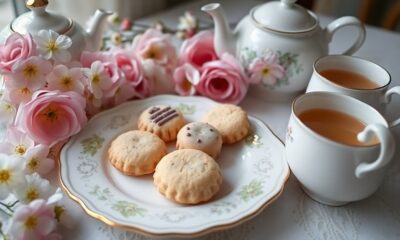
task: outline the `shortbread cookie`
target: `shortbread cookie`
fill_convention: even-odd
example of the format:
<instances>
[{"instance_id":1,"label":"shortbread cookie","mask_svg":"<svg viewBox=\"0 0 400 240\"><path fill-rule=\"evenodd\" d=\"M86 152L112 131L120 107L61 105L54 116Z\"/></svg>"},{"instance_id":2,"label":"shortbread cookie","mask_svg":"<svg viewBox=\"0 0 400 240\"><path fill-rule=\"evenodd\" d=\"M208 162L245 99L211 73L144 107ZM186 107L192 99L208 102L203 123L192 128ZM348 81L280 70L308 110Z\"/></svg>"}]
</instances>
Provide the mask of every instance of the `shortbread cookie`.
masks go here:
<instances>
[{"instance_id":1,"label":"shortbread cookie","mask_svg":"<svg viewBox=\"0 0 400 240\"><path fill-rule=\"evenodd\" d=\"M216 159L219 154L221 150L222 144L222 138L218 130L209 124L201 122L193 122L188 124L187 124L178 132L176 146L177 149L195 149L200 150L206 153L215 159Z\"/></svg>"},{"instance_id":2,"label":"shortbread cookie","mask_svg":"<svg viewBox=\"0 0 400 240\"><path fill-rule=\"evenodd\" d=\"M176 136L179 130L185 123L183 116L181 112L168 106L158 105L159 106L154 106L147 109L140 115L138 123L138 129L154 133L166 142L171 141L176 139Z\"/></svg>"},{"instance_id":3,"label":"shortbread cookie","mask_svg":"<svg viewBox=\"0 0 400 240\"><path fill-rule=\"evenodd\" d=\"M157 166L154 175L154 183L158 190L167 198L176 202L184 204L195 204L209 200L219 191L222 180L222 176L218 164L207 154L201 151L193 149L182 149L170 153L163 157Z\"/></svg>"},{"instance_id":4,"label":"shortbread cookie","mask_svg":"<svg viewBox=\"0 0 400 240\"><path fill-rule=\"evenodd\" d=\"M113 140L108 150L109 160L113 166L126 175L138 176L154 172L156 165L167 152L167 147L164 141L163 141L157 136L148 132L135 130L123 133Z\"/></svg>"},{"instance_id":5,"label":"shortbread cookie","mask_svg":"<svg viewBox=\"0 0 400 240\"><path fill-rule=\"evenodd\" d=\"M229 104L220 104L207 112L202 121L208 123L213 126L219 131L222 136L223 142L227 144L231 144L239 141L246 137L249 132L250 126L248 118L247 113L239 107L235 105Z\"/></svg>"}]
</instances>

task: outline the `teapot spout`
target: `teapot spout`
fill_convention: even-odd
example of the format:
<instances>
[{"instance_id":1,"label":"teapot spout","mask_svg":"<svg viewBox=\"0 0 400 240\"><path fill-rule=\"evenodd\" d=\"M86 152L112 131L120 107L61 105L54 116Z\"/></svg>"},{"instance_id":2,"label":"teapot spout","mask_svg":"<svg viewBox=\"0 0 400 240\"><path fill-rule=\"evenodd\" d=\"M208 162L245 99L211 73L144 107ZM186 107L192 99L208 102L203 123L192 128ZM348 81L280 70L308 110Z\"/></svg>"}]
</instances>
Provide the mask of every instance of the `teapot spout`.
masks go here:
<instances>
[{"instance_id":1,"label":"teapot spout","mask_svg":"<svg viewBox=\"0 0 400 240\"><path fill-rule=\"evenodd\" d=\"M212 18L214 22L214 46L218 57L221 57L224 53L228 53L235 56L236 48L236 43L235 36L229 26L222 8L219 3L212 3L202 6L201 10L209 14Z\"/></svg>"},{"instance_id":2,"label":"teapot spout","mask_svg":"<svg viewBox=\"0 0 400 240\"><path fill-rule=\"evenodd\" d=\"M93 51L95 51L100 50L102 38L102 35L104 30L106 17L112 14L114 12L98 9L89 21L88 23L88 27L86 30L86 32L88 36L88 45L87 49Z\"/></svg>"}]
</instances>

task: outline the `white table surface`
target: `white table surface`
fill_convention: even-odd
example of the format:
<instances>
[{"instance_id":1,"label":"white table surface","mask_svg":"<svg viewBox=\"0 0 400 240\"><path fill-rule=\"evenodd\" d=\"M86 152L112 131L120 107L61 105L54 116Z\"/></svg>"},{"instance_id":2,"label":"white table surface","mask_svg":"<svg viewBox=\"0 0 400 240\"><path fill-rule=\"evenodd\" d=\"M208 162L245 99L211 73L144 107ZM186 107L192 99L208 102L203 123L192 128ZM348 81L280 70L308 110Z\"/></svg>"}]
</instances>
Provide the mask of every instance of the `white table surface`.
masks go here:
<instances>
[{"instance_id":1,"label":"white table surface","mask_svg":"<svg viewBox=\"0 0 400 240\"><path fill-rule=\"evenodd\" d=\"M329 207L313 201L304 194L294 176L292 175L284 190L282 195L259 215L253 219L233 229L209 234L195 239L221 239L234 240L253 239L257 240L266 239L386 239L400 239L400 176L399 149L396 154L382 186L375 194L367 199L340 207ZM373 27L367 26L367 37L363 46L355 55L368 59L381 65L389 71L393 79L391 85L400 85L400 34ZM78 204L66 197L63 201L72 217L74 222L73 229L64 228L60 230L66 240L85 240L93 239L100 240L106 239L135 240L154 239L142 235L110 227L86 215ZM276 103L264 102L248 96L240 105L252 115L264 120L280 138L284 139L287 124L290 112L290 103ZM200 7L209 1L200 0L153 16L140 21L150 22L156 19L162 19L167 25L175 26L180 15L186 10L190 10L205 21L210 21L207 16L199 11ZM252 0L221 0L230 22L236 22L246 15L251 8L261 2ZM341 30L330 45L332 53L336 53L345 48L354 35L352 29ZM388 119L399 115L400 99L395 98L389 109ZM393 129L397 142L400 142L400 126ZM324 17L320 17L321 25L325 25L332 20Z\"/></svg>"}]
</instances>

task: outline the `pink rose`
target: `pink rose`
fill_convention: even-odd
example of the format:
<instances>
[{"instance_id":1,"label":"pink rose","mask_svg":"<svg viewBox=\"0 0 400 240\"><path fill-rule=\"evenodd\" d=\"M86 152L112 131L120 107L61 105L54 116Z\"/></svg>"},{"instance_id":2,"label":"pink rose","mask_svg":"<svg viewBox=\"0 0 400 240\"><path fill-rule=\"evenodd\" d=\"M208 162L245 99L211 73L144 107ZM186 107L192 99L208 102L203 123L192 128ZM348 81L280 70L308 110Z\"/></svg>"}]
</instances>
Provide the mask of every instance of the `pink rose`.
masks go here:
<instances>
[{"instance_id":1,"label":"pink rose","mask_svg":"<svg viewBox=\"0 0 400 240\"><path fill-rule=\"evenodd\" d=\"M122 51L114 54L117 64L118 68L121 70L124 75L126 80L135 90L135 96L141 98L146 97L148 94L147 83L147 79L145 79L143 66L139 59L134 55L129 55Z\"/></svg>"},{"instance_id":2,"label":"pink rose","mask_svg":"<svg viewBox=\"0 0 400 240\"><path fill-rule=\"evenodd\" d=\"M189 63L198 69L199 69L207 62L217 60L218 58L215 51L213 42L214 40L213 33L209 31L201 31L191 38L184 41L180 49L181 59L184 63Z\"/></svg>"},{"instance_id":3,"label":"pink rose","mask_svg":"<svg viewBox=\"0 0 400 240\"><path fill-rule=\"evenodd\" d=\"M220 60L211 61L203 65L202 70L200 81L196 86L197 91L202 95L210 98L219 102L237 104L244 98L247 92L248 88L248 79L245 77L243 69L240 64L233 56L228 54L224 54Z\"/></svg>"},{"instance_id":4,"label":"pink rose","mask_svg":"<svg viewBox=\"0 0 400 240\"><path fill-rule=\"evenodd\" d=\"M158 30L152 29L148 29L144 34L135 38L132 47L135 54L143 60L153 60L158 64L168 68L174 68L177 63L177 55L176 50L169 35L163 34Z\"/></svg>"},{"instance_id":5,"label":"pink rose","mask_svg":"<svg viewBox=\"0 0 400 240\"><path fill-rule=\"evenodd\" d=\"M36 45L33 40L30 34L23 35L13 32L7 39L5 43L0 45L0 68L1 72L6 74L11 72L13 65L20 60L24 60L35 54L36 50Z\"/></svg>"},{"instance_id":6,"label":"pink rose","mask_svg":"<svg viewBox=\"0 0 400 240\"><path fill-rule=\"evenodd\" d=\"M58 142L65 140L69 137L79 132L86 123L87 119L85 111L85 98L75 92L69 91L70 92L50 91L42 90L34 93L31 101L19 107L16 118L16 124L22 128L36 143L52 146Z\"/></svg>"}]
</instances>

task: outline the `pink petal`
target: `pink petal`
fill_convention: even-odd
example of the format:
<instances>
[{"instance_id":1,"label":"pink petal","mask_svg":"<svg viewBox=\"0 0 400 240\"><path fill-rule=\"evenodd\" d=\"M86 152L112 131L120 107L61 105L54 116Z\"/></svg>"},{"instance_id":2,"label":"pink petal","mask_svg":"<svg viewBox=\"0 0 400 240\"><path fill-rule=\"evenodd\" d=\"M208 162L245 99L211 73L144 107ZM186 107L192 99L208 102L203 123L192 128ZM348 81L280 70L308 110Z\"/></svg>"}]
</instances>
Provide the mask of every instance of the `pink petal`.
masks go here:
<instances>
[{"instance_id":1,"label":"pink petal","mask_svg":"<svg viewBox=\"0 0 400 240\"><path fill-rule=\"evenodd\" d=\"M56 224L55 219L52 217L47 217L43 216L38 219L38 224L36 228L36 229L42 236L46 236L47 235L53 231L55 230Z\"/></svg>"}]
</instances>

